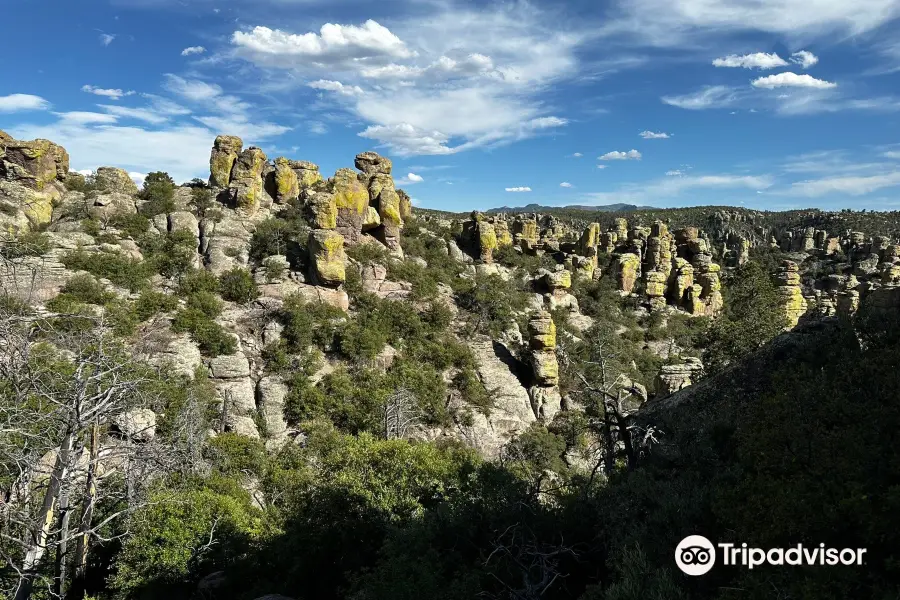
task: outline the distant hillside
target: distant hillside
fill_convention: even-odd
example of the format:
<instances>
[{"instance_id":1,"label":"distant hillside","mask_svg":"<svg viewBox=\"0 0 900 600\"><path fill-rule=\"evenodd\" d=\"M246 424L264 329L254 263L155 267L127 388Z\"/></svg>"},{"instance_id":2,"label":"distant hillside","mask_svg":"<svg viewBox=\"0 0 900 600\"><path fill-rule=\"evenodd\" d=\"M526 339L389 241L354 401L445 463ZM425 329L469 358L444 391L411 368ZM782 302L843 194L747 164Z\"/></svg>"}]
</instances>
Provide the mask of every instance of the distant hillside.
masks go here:
<instances>
[{"instance_id":1,"label":"distant hillside","mask_svg":"<svg viewBox=\"0 0 900 600\"><path fill-rule=\"evenodd\" d=\"M500 213L542 212L558 210L576 210L606 212L627 212L646 209L651 209L655 207L631 205L631 204L618 203L614 204L597 206L585 205L547 206L536 204L530 204L523 207L508 207L506 206L487 210L486 212L491 214Z\"/></svg>"}]
</instances>

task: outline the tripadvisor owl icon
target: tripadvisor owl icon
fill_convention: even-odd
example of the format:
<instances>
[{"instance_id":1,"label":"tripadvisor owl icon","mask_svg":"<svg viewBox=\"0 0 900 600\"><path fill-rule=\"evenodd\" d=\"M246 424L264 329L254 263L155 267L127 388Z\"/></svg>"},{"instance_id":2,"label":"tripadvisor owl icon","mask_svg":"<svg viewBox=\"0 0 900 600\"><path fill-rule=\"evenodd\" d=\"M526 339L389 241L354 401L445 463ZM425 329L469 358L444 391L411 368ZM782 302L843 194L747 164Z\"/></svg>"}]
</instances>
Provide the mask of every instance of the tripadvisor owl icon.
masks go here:
<instances>
[{"instance_id":1,"label":"tripadvisor owl icon","mask_svg":"<svg viewBox=\"0 0 900 600\"><path fill-rule=\"evenodd\" d=\"M677 566L687 575L696 576L704 575L711 570L715 563L715 549L713 543L703 536L692 535L683 539L675 549L675 558Z\"/></svg>"}]
</instances>

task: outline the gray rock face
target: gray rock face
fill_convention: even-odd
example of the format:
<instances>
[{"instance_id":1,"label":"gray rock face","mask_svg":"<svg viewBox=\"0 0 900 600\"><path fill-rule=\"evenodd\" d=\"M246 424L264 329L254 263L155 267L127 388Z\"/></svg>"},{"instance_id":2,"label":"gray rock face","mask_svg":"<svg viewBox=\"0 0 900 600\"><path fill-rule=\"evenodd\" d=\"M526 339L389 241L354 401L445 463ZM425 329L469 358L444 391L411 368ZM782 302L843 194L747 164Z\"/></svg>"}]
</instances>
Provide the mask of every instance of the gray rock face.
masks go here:
<instances>
[{"instance_id":1,"label":"gray rock face","mask_svg":"<svg viewBox=\"0 0 900 600\"><path fill-rule=\"evenodd\" d=\"M514 372L516 361L502 345L485 338L480 338L469 344L476 358L478 376L494 400L494 407L489 418L477 412L473 414L473 424L468 427L462 427L460 432L465 441L480 451L486 456L493 458L499 455L502 446L536 420L528 392Z\"/></svg>"},{"instance_id":2,"label":"gray rock face","mask_svg":"<svg viewBox=\"0 0 900 600\"><path fill-rule=\"evenodd\" d=\"M137 441L148 442L153 440L155 436L157 415L154 411L144 408L130 410L114 416L112 421L115 426L125 437Z\"/></svg>"},{"instance_id":3,"label":"gray rock face","mask_svg":"<svg viewBox=\"0 0 900 600\"><path fill-rule=\"evenodd\" d=\"M218 379L236 379L250 376L250 367L248 359L241 353L237 353L229 356L219 356L209 360L210 377Z\"/></svg>"},{"instance_id":4,"label":"gray rock face","mask_svg":"<svg viewBox=\"0 0 900 600\"><path fill-rule=\"evenodd\" d=\"M657 378L657 398L664 398L671 395L680 390L690 386L693 383L692 378L702 371L703 365L699 359L691 357L686 359L683 364L671 365L665 365L661 368Z\"/></svg>"},{"instance_id":5,"label":"gray rock face","mask_svg":"<svg viewBox=\"0 0 900 600\"><path fill-rule=\"evenodd\" d=\"M265 376L257 383L257 396L260 410L266 426L266 432L269 438L277 441L283 439L287 430L287 424L283 415L285 399L289 390L280 376Z\"/></svg>"}]
</instances>

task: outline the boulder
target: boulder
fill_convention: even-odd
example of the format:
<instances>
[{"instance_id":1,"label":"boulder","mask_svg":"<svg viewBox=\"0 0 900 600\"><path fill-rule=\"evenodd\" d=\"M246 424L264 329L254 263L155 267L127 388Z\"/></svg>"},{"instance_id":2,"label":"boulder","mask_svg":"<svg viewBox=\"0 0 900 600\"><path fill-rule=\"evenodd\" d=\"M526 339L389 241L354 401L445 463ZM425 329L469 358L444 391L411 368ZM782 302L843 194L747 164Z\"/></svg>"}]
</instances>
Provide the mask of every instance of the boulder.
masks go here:
<instances>
[{"instance_id":1,"label":"boulder","mask_svg":"<svg viewBox=\"0 0 900 600\"><path fill-rule=\"evenodd\" d=\"M49 140L41 139L30 141L19 141L4 133L0 140L0 179L17 182L25 186L38 191L43 190L48 184L66 179L69 171L69 156L65 149Z\"/></svg>"},{"instance_id":2,"label":"boulder","mask_svg":"<svg viewBox=\"0 0 900 600\"><path fill-rule=\"evenodd\" d=\"M209 184L214 187L223 188L227 187L231 180L231 173L238 156L242 151L243 141L238 136L218 135L215 140L210 158L210 173Z\"/></svg>"},{"instance_id":3,"label":"boulder","mask_svg":"<svg viewBox=\"0 0 900 600\"><path fill-rule=\"evenodd\" d=\"M296 173L292 168L291 161L283 157L275 158L274 165L275 169L274 172L275 194L274 199L276 203L284 204L299 197L300 190L299 180Z\"/></svg>"},{"instance_id":4,"label":"boulder","mask_svg":"<svg viewBox=\"0 0 900 600\"><path fill-rule=\"evenodd\" d=\"M239 352L229 356L219 356L209 360L209 367L210 377L217 379L234 379L248 377L250 376L250 365L246 356Z\"/></svg>"},{"instance_id":5,"label":"boulder","mask_svg":"<svg viewBox=\"0 0 900 600\"><path fill-rule=\"evenodd\" d=\"M368 175L381 174L390 175L392 171L392 161L372 151L369 151L358 154L355 159L354 163L357 169Z\"/></svg>"},{"instance_id":6,"label":"boulder","mask_svg":"<svg viewBox=\"0 0 900 600\"><path fill-rule=\"evenodd\" d=\"M337 230L348 244L356 244L359 240L362 233L362 226L369 204L369 192L353 171L349 169L339 169L330 181L330 186L333 194L337 212L336 223Z\"/></svg>"},{"instance_id":7,"label":"boulder","mask_svg":"<svg viewBox=\"0 0 900 600\"><path fill-rule=\"evenodd\" d=\"M315 283L329 287L338 287L347 279L345 270L346 258L343 246L344 242L343 236L337 231L321 229L310 231L308 244L312 269L311 275Z\"/></svg>"},{"instance_id":8,"label":"boulder","mask_svg":"<svg viewBox=\"0 0 900 600\"><path fill-rule=\"evenodd\" d=\"M616 262L616 272L618 287L620 291L630 294L633 290L636 281L638 277L640 264L640 257L632 253L625 253L617 257Z\"/></svg>"},{"instance_id":9,"label":"boulder","mask_svg":"<svg viewBox=\"0 0 900 600\"><path fill-rule=\"evenodd\" d=\"M656 398L663 398L671 395L676 392L693 384L692 378L702 371L703 365L699 359L691 357L686 359L683 364L665 365L661 368L657 377L657 393Z\"/></svg>"},{"instance_id":10,"label":"boulder","mask_svg":"<svg viewBox=\"0 0 900 600\"><path fill-rule=\"evenodd\" d=\"M138 187L125 170L113 167L105 166L98 168L94 174L94 182L98 189L106 192L134 196L138 194Z\"/></svg>"},{"instance_id":11,"label":"boulder","mask_svg":"<svg viewBox=\"0 0 900 600\"><path fill-rule=\"evenodd\" d=\"M156 431L157 416L155 412L146 408L136 408L113 416L111 420L116 429L124 436L135 441L148 442L154 439Z\"/></svg>"}]
</instances>

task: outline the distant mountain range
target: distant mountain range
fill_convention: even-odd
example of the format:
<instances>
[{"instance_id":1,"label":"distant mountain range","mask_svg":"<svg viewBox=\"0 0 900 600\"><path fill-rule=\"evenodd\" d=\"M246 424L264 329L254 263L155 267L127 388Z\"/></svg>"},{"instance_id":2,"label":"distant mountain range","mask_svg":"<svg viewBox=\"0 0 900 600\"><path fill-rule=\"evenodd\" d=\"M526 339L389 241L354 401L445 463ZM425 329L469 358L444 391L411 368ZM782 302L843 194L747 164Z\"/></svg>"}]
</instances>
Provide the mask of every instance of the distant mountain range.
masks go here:
<instances>
[{"instance_id":1,"label":"distant mountain range","mask_svg":"<svg viewBox=\"0 0 900 600\"><path fill-rule=\"evenodd\" d=\"M547 206L536 204L529 204L523 207L508 207L506 206L487 210L486 213L501 213L546 212L556 210L577 210L607 212L624 212L655 208L648 206L643 206L621 203L616 204L602 205L578 205L556 206Z\"/></svg>"}]
</instances>

